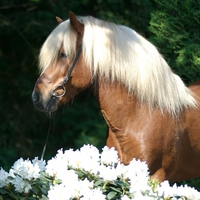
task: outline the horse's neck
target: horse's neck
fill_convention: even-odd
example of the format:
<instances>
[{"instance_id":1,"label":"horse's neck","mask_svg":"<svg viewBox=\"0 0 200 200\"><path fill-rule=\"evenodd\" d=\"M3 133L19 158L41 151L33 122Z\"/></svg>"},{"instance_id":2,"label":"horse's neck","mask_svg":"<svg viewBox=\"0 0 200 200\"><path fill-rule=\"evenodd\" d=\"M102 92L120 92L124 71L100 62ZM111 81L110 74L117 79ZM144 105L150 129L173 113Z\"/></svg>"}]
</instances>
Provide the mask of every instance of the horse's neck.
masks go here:
<instances>
[{"instance_id":1,"label":"horse's neck","mask_svg":"<svg viewBox=\"0 0 200 200\"><path fill-rule=\"evenodd\" d=\"M138 112L141 111L141 106L137 101L135 97L131 95L128 95L126 88L121 84L115 82L113 83L103 80L102 80L97 83L96 90L96 96L102 113L110 129L114 132L118 131L116 130L121 130L127 125L129 118L133 119L135 115L138 115ZM144 106L142 111L146 112L147 108Z\"/></svg>"},{"instance_id":2,"label":"horse's neck","mask_svg":"<svg viewBox=\"0 0 200 200\"><path fill-rule=\"evenodd\" d=\"M99 104L101 111L108 126L108 130L107 134L106 145L109 147L114 147L118 152L119 156L124 163L128 163L132 158L132 154L130 157L124 156L124 153L121 147L121 143L129 132L134 128L134 119L138 118L137 114L139 113L139 107L141 110L141 105L139 105L136 99L132 96L128 95L127 91L123 85L118 83L111 83L104 80L96 82L95 91L95 95ZM132 145L131 141L129 140L130 145Z\"/></svg>"},{"instance_id":3,"label":"horse's neck","mask_svg":"<svg viewBox=\"0 0 200 200\"><path fill-rule=\"evenodd\" d=\"M106 144L109 147L114 147L118 152L121 162L127 164L135 157L142 159L145 159L140 156L141 151L138 150L136 153L132 150L134 146L140 147L138 139L143 134L151 132L150 135L156 130L155 121L160 124L165 123L162 121L164 115L157 109L150 111L148 106L137 101L134 95L129 95L126 89L122 84L116 83L111 83L104 81L99 81L96 86L95 93L102 113L108 126L108 131L107 135ZM165 121L169 118L167 118L165 114Z\"/></svg>"}]
</instances>

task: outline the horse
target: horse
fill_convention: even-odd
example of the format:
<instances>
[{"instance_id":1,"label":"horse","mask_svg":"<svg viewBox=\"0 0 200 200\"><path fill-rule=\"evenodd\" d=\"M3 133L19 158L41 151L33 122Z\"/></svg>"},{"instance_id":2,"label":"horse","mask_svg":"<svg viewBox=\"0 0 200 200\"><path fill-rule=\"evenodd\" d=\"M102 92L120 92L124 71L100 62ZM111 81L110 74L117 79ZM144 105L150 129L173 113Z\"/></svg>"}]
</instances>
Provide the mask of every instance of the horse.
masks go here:
<instances>
[{"instance_id":1,"label":"horse","mask_svg":"<svg viewBox=\"0 0 200 200\"><path fill-rule=\"evenodd\" d=\"M151 179L161 182L167 180L174 182L200 177L200 114L199 110L200 98L200 83L198 82L188 87L183 82L180 77L173 72L163 57L154 45L134 30L129 27L111 22L98 19L91 16L77 16L73 13L69 11L69 19L64 21L57 17L58 25L50 34L42 46L39 55L39 66L40 74L35 84L32 95L32 100L34 105L39 111L50 113L54 112L62 105L68 102L85 89L90 88L94 94L102 114L108 126L106 138L106 146L113 147L118 151L120 162L126 165L134 158L139 159L146 162L149 168Z\"/></svg>"}]
</instances>

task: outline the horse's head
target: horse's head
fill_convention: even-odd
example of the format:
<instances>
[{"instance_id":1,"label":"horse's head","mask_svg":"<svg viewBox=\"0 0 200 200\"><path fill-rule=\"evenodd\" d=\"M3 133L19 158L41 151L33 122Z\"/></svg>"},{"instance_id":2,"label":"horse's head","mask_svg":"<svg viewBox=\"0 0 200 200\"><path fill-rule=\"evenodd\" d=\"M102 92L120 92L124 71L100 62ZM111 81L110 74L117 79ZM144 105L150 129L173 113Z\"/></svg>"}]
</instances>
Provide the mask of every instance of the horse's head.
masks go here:
<instances>
[{"instance_id":1,"label":"horse's head","mask_svg":"<svg viewBox=\"0 0 200 200\"><path fill-rule=\"evenodd\" d=\"M74 96L88 87L91 81L91 74L90 70L86 67L81 49L82 49L82 42L84 31L84 25L78 20L74 14L70 12L69 15L69 20L63 22L60 18L56 18L59 23L58 27L51 33L45 42L41 50L39 58L40 68L42 72L37 81L34 88L32 95L32 99L35 107L41 111L46 112L52 112L56 111L59 106L69 101L74 98Z\"/></svg>"}]
</instances>

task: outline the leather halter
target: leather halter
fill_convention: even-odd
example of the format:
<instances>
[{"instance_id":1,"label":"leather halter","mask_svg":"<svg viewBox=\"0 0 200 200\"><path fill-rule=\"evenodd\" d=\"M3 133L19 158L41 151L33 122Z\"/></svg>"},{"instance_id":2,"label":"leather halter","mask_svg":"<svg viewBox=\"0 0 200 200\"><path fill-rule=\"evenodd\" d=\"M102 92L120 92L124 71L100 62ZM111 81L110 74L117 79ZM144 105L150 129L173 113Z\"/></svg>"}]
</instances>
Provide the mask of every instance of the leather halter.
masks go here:
<instances>
[{"instance_id":1,"label":"leather halter","mask_svg":"<svg viewBox=\"0 0 200 200\"><path fill-rule=\"evenodd\" d=\"M65 95L66 91L65 86L70 77L73 70L77 62L82 51L82 43L80 47L78 50L75 58L69 70L62 83L62 84L59 85L55 87L55 89L53 91L52 96L58 98L63 97ZM55 92L59 90L60 90L64 91L60 94L57 92Z\"/></svg>"}]
</instances>

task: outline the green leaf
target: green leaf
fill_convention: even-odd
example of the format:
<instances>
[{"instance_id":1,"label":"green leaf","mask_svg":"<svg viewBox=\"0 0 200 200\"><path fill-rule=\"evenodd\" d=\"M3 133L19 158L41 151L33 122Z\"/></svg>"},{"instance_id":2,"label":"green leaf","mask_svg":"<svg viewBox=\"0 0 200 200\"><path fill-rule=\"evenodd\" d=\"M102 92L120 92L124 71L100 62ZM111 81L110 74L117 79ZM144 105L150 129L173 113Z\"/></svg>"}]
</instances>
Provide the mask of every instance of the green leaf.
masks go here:
<instances>
[{"instance_id":1,"label":"green leaf","mask_svg":"<svg viewBox=\"0 0 200 200\"><path fill-rule=\"evenodd\" d=\"M35 200L39 198L36 197L28 197L28 200ZM26 197L25 199L27 199Z\"/></svg>"},{"instance_id":2,"label":"green leaf","mask_svg":"<svg viewBox=\"0 0 200 200\"><path fill-rule=\"evenodd\" d=\"M41 192L44 194L47 194L49 189L50 188L41 188Z\"/></svg>"},{"instance_id":3,"label":"green leaf","mask_svg":"<svg viewBox=\"0 0 200 200\"><path fill-rule=\"evenodd\" d=\"M76 170L76 173L80 179L84 178L85 177L85 173L84 172L80 170Z\"/></svg>"},{"instance_id":4,"label":"green leaf","mask_svg":"<svg viewBox=\"0 0 200 200\"><path fill-rule=\"evenodd\" d=\"M100 179L98 180L94 183L94 185L95 187L100 186L102 184L103 185L104 184L104 180Z\"/></svg>"},{"instance_id":5,"label":"green leaf","mask_svg":"<svg viewBox=\"0 0 200 200\"><path fill-rule=\"evenodd\" d=\"M0 194L8 194L8 191L4 189L0 188Z\"/></svg>"},{"instance_id":6,"label":"green leaf","mask_svg":"<svg viewBox=\"0 0 200 200\"><path fill-rule=\"evenodd\" d=\"M41 196L43 197L38 200L48 200L48 198L44 195Z\"/></svg>"},{"instance_id":7,"label":"green leaf","mask_svg":"<svg viewBox=\"0 0 200 200\"><path fill-rule=\"evenodd\" d=\"M116 198L117 192L112 191L108 193L107 198L109 200L113 199L115 196Z\"/></svg>"},{"instance_id":8,"label":"green leaf","mask_svg":"<svg viewBox=\"0 0 200 200\"><path fill-rule=\"evenodd\" d=\"M122 193L122 191L118 188L112 187L110 186L109 188L114 191L119 192L117 193Z\"/></svg>"},{"instance_id":9,"label":"green leaf","mask_svg":"<svg viewBox=\"0 0 200 200\"><path fill-rule=\"evenodd\" d=\"M36 188L38 187L32 186L32 189L33 193L38 194L39 192L40 191Z\"/></svg>"},{"instance_id":10,"label":"green leaf","mask_svg":"<svg viewBox=\"0 0 200 200\"><path fill-rule=\"evenodd\" d=\"M129 184L126 182L120 180L115 182L117 183L115 184L119 185L124 188L127 187L129 187Z\"/></svg>"},{"instance_id":11,"label":"green leaf","mask_svg":"<svg viewBox=\"0 0 200 200\"><path fill-rule=\"evenodd\" d=\"M61 180L57 179L55 180L53 180L53 185L56 185L61 183Z\"/></svg>"},{"instance_id":12,"label":"green leaf","mask_svg":"<svg viewBox=\"0 0 200 200\"><path fill-rule=\"evenodd\" d=\"M42 181L46 181L50 182L54 179L50 176L48 176L50 175L45 172L43 172L40 177L41 182Z\"/></svg>"}]
</instances>

